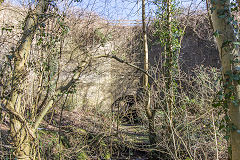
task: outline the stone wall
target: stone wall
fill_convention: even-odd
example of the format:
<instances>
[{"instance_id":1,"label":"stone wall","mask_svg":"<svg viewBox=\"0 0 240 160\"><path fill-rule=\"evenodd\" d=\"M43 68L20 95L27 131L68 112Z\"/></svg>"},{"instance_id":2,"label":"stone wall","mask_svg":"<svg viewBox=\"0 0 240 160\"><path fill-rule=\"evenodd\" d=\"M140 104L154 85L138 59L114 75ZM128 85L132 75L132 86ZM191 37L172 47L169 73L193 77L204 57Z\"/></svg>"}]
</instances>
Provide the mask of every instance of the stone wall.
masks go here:
<instances>
[{"instance_id":1,"label":"stone wall","mask_svg":"<svg viewBox=\"0 0 240 160\"><path fill-rule=\"evenodd\" d=\"M182 70L187 73L191 74L192 69L196 68L198 66L202 65L206 67L213 67L220 68L220 61L217 48L216 47L213 40L213 37L204 39L203 38L198 36L193 29L189 27L186 31L184 37L182 41L182 46L179 57L179 63ZM161 60L161 54L162 50L160 44L156 45L153 45L149 55L149 60L151 65L153 66L157 63L156 62Z\"/></svg>"},{"instance_id":2,"label":"stone wall","mask_svg":"<svg viewBox=\"0 0 240 160\"><path fill-rule=\"evenodd\" d=\"M113 102L112 92L112 88L111 86L113 82L113 78L111 74L113 60L111 59L101 58L103 59L99 59L92 64L88 73L83 74L79 80L77 92L77 102L78 106L81 106L85 108L88 107L93 107L98 110L105 111L109 109L109 107ZM113 51L113 45L110 43L108 43L103 46L96 47L95 49L91 51L91 52L95 54L95 55L108 54L112 51Z\"/></svg>"}]
</instances>

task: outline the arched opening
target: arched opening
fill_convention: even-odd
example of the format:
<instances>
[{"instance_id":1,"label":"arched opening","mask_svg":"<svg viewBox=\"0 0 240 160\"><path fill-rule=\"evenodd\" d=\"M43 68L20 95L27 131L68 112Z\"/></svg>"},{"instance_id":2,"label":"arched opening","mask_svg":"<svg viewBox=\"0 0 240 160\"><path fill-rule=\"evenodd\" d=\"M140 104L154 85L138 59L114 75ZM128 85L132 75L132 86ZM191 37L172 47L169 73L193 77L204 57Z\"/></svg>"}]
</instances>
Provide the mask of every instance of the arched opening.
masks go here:
<instances>
[{"instance_id":1,"label":"arched opening","mask_svg":"<svg viewBox=\"0 0 240 160\"><path fill-rule=\"evenodd\" d=\"M112 111L114 118L120 121L121 123L126 124L137 124L141 122L141 118L138 115L137 109L136 106L136 100L135 96L131 95L126 95L121 97L120 97L115 100L111 107L112 107Z\"/></svg>"}]
</instances>

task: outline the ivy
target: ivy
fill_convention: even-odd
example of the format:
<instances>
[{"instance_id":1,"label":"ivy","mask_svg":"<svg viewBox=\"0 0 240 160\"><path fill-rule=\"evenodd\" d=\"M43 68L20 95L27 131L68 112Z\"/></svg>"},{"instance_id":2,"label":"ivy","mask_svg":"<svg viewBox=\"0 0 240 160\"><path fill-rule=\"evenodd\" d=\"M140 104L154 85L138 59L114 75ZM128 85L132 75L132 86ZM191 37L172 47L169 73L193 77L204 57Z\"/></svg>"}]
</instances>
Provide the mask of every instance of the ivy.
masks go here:
<instances>
[{"instance_id":1,"label":"ivy","mask_svg":"<svg viewBox=\"0 0 240 160\"><path fill-rule=\"evenodd\" d=\"M158 42L161 46L163 50L160 54L162 61L161 65L162 67L162 72L163 78L165 82L166 93L164 103L166 106L167 112L169 117L173 118L174 114L173 110L176 103L176 98L175 93L179 91L177 89L179 88L177 81L175 77L179 74L178 62L180 49L181 48L181 44L180 39L181 41L183 34L184 36L184 32L180 27L180 23L176 18L180 12L180 10L178 6L177 8L178 3L174 0L170 1L166 0L156 0L154 3L157 7L158 8L156 12L156 19L157 19L154 24L155 29L155 33L154 34Z\"/></svg>"},{"instance_id":2,"label":"ivy","mask_svg":"<svg viewBox=\"0 0 240 160\"><path fill-rule=\"evenodd\" d=\"M240 74L237 72L231 71L227 71L223 76L222 82L223 90L219 91L212 105L214 107L219 109L218 114L219 116L224 114L224 116L221 120L220 124L219 125L219 130L221 130L225 132L227 134L223 137L228 141L230 137L230 132L233 130L237 130L236 125L235 127L232 123L231 125L231 119L229 115L229 104L231 104L236 107L238 107L240 102L239 101L236 96L235 91L236 93L234 84L240 84ZM239 24L235 19L235 17L230 14L229 11L229 7L230 7L230 11L233 12L238 11L238 7L236 3L232 2L231 2L230 6L227 5L226 4L226 0L221 0L220 3L225 5L226 6L222 9L217 10L218 17L221 18L225 19L227 23L232 25L234 29L235 34L237 41L233 42L232 40L225 40L222 45L222 49L227 50L225 51L236 49L240 44L238 40L238 24ZM221 35L219 30L217 30L212 34L217 38ZM231 65L234 66L234 64L239 63L239 60L235 59L231 60ZM211 0L211 4L216 4L216 0ZM217 8L212 8L211 11L215 10Z\"/></svg>"},{"instance_id":3,"label":"ivy","mask_svg":"<svg viewBox=\"0 0 240 160\"><path fill-rule=\"evenodd\" d=\"M156 15L157 19L154 24L156 30L154 35L157 37L158 41L163 48L165 48L164 52L162 53L162 57L166 57L165 62L161 65L165 67L165 71L170 69L171 74L175 75L178 71L178 64L179 52L181 47L180 38L184 35L183 30L179 27L180 23L176 18L172 18L170 22L169 23L168 18L169 14L172 17L176 17L180 12L179 8L177 7L178 3L174 0L172 2L169 7L170 8L168 11L167 1L165 0L158 0L154 1L154 3L157 7Z\"/></svg>"},{"instance_id":4,"label":"ivy","mask_svg":"<svg viewBox=\"0 0 240 160\"><path fill-rule=\"evenodd\" d=\"M219 126L219 130L221 130L225 132L226 134L225 139L228 140L230 136L230 132L233 130L237 130L236 125L235 127L232 123L231 125L231 120L228 112L229 110L229 104L233 104L233 106L238 107L240 102L236 97L234 83L236 83L240 84L240 74L238 73L234 73L229 71L223 76L228 79L225 81L223 85L223 89L218 92L216 97L213 102L212 105L214 108L218 108L219 110L218 114L219 116L223 114L225 115L222 119ZM223 83L223 78L222 81Z\"/></svg>"}]
</instances>

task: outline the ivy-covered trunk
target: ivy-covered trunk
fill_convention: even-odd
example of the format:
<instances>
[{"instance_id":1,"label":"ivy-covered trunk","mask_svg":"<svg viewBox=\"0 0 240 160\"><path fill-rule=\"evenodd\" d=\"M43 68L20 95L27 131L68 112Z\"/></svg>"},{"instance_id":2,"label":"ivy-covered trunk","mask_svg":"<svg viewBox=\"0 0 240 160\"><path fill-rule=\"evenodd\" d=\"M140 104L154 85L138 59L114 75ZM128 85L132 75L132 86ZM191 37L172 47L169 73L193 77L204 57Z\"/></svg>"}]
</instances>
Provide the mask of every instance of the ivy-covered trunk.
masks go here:
<instances>
[{"instance_id":1,"label":"ivy-covered trunk","mask_svg":"<svg viewBox=\"0 0 240 160\"><path fill-rule=\"evenodd\" d=\"M174 130L175 126L174 125L174 116L175 112L174 111L176 107L175 100L175 94L177 91L178 85L176 81L176 75L179 75L179 68L178 64L179 54L181 46L181 40L183 36L183 30L178 26L181 26L176 18L178 15L177 1L173 0L157 0L154 2L157 8L156 13L157 18L155 24L156 29L155 34L157 37L159 42L163 49L159 56L161 57L162 63L161 62L162 69L162 73L164 85L164 91L165 95L164 100L165 110L165 120L167 127L167 136L172 146L174 146L172 153L173 159L178 159L179 152L177 148L178 142L178 138Z\"/></svg>"},{"instance_id":2,"label":"ivy-covered trunk","mask_svg":"<svg viewBox=\"0 0 240 160\"><path fill-rule=\"evenodd\" d=\"M238 32L238 26L234 26L235 24L234 20L232 17L230 10L230 0L214 0L216 1L211 1L212 5L212 13L211 18L213 23L214 33L219 51L219 55L221 59L223 80L224 88L224 98L223 105L229 109L229 116L230 114L229 121L227 117L228 124L228 128L226 130L230 131L231 152L230 155L233 160L238 160L240 156L240 97L240 87L239 83L240 77L240 57L238 48L239 44L236 33Z\"/></svg>"},{"instance_id":3,"label":"ivy-covered trunk","mask_svg":"<svg viewBox=\"0 0 240 160\"><path fill-rule=\"evenodd\" d=\"M12 116L11 115L10 127L10 131L12 139L12 141L14 145L15 148L16 146L16 150L14 151L14 155L17 159L21 159L28 160L32 159L31 156L31 141L33 140L28 130L24 124L18 120L17 119L16 117ZM29 129L30 131L30 128Z\"/></svg>"},{"instance_id":4,"label":"ivy-covered trunk","mask_svg":"<svg viewBox=\"0 0 240 160\"><path fill-rule=\"evenodd\" d=\"M25 20L25 24L22 36L19 42L19 45L13 54L14 60L14 65L12 85L12 91L9 99L7 103L6 108L10 114L10 133L12 140L13 144L15 148L14 154L17 159L31 159L31 141L33 141L35 136L34 137L35 132L33 128L27 121L24 116L25 116L25 107L22 99L24 95L24 90L25 86L24 85L27 73L26 69L26 65L29 55L33 38L37 28L38 24L39 17L43 15L45 9L47 4L45 0L39 0L37 5L35 9L29 12Z\"/></svg>"}]
</instances>

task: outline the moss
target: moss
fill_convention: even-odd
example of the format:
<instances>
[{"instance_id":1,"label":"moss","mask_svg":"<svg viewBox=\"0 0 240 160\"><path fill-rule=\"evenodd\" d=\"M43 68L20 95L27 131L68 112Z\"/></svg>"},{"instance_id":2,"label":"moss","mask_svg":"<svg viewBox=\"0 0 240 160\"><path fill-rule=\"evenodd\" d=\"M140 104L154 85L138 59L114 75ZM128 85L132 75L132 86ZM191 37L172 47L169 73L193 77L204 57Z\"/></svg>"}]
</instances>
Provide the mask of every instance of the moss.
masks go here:
<instances>
[{"instance_id":1,"label":"moss","mask_svg":"<svg viewBox=\"0 0 240 160\"><path fill-rule=\"evenodd\" d=\"M77 160L85 160L89 159L87 154L83 151L79 153L77 157Z\"/></svg>"},{"instance_id":2,"label":"moss","mask_svg":"<svg viewBox=\"0 0 240 160\"><path fill-rule=\"evenodd\" d=\"M101 156L102 158L107 160L111 159L111 155L108 147L106 143L102 140L101 139L100 146Z\"/></svg>"},{"instance_id":3,"label":"moss","mask_svg":"<svg viewBox=\"0 0 240 160\"><path fill-rule=\"evenodd\" d=\"M104 159L109 160L111 159L111 155L110 152L108 152L104 155Z\"/></svg>"},{"instance_id":4,"label":"moss","mask_svg":"<svg viewBox=\"0 0 240 160\"><path fill-rule=\"evenodd\" d=\"M87 135L88 134L86 130L80 128L76 128L76 132L80 134L81 135Z\"/></svg>"}]
</instances>

